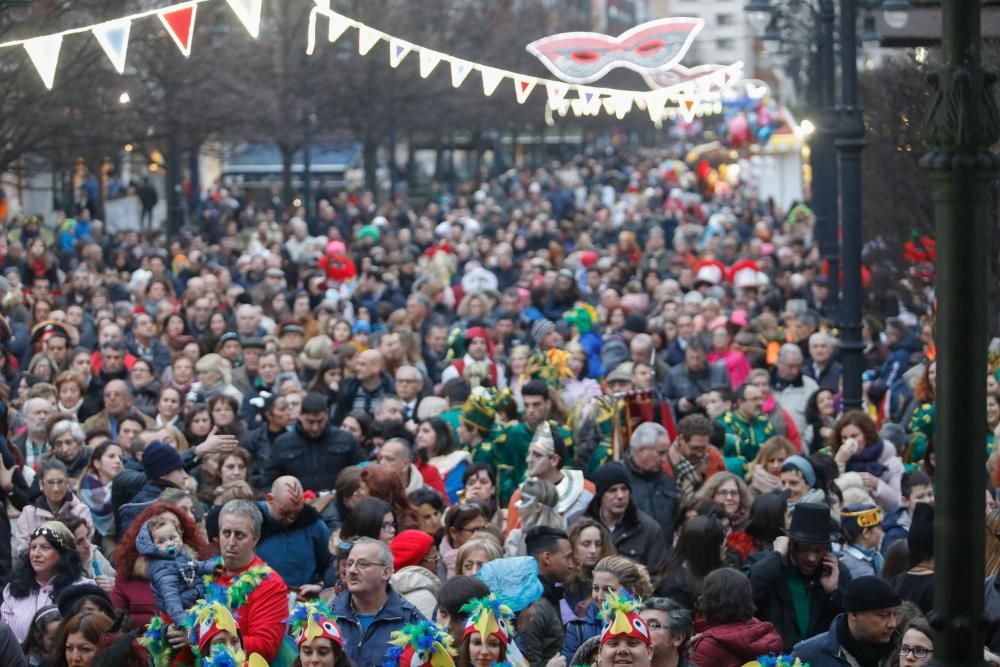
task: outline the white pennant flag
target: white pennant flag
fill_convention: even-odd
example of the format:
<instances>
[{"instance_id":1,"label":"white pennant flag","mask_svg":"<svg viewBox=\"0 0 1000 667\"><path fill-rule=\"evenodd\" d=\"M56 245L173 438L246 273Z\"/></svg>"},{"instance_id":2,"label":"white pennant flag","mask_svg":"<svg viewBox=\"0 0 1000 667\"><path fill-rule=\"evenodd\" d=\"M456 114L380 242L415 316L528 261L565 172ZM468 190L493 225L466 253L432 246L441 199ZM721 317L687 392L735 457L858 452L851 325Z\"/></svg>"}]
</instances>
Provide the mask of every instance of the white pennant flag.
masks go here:
<instances>
[{"instance_id":1,"label":"white pennant flag","mask_svg":"<svg viewBox=\"0 0 1000 667\"><path fill-rule=\"evenodd\" d=\"M119 74L124 74L131 24L131 19L122 19L95 26L91 31Z\"/></svg>"},{"instance_id":2,"label":"white pennant flag","mask_svg":"<svg viewBox=\"0 0 1000 667\"><path fill-rule=\"evenodd\" d=\"M389 59L391 67L396 68L411 50L413 45L390 36L389 43Z\"/></svg>"},{"instance_id":3,"label":"white pennant flag","mask_svg":"<svg viewBox=\"0 0 1000 667\"><path fill-rule=\"evenodd\" d=\"M653 123L660 124L662 119L669 92L664 89L660 89L646 94L645 97L647 110Z\"/></svg>"},{"instance_id":4,"label":"white pennant flag","mask_svg":"<svg viewBox=\"0 0 1000 667\"><path fill-rule=\"evenodd\" d=\"M359 34L358 39L358 46L359 54L364 56L368 54L374 46L382 37L382 33L366 25L358 25Z\"/></svg>"},{"instance_id":5,"label":"white pennant flag","mask_svg":"<svg viewBox=\"0 0 1000 667\"><path fill-rule=\"evenodd\" d=\"M550 81L545 83L549 105L556 109L564 99L568 91L568 85L552 81Z\"/></svg>"},{"instance_id":6,"label":"white pennant flag","mask_svg":"<svg viewBox=\"0 0 1000 667\"><path fill-rule=\"evenodd\" d=\"M333 42L337 41L351 25L350 19L342 15L334 13L330 13L329 18L328 41Z\"/></svg>"},{"instance_id":7,"label":"white pennant flag","mask_svg":"<svg viewBox=\"0 0 1000 667\"><path fill-rule=\"evenodd\" d=\"M484 94L487 96L491 96L498 86L504 77L503 71L489 67L480 67L482 78Z\"/></svg>"},{"instance_id":8,"label":"white pennant flag","mask_svg":"<svg viewBox=\"0 0 1000 667\"><path fill-rule=\"evenodd\" d=\"M514 82L517 102L520 104L524 104L528 97L530 95L537 83L537 80L524 78L516 78Z\"/></svg>"},{"instance_id":9,"label":"white pennant flag","mask_svg":"<svg viewBox=\"0 0 1000 667\"><path fill-rule=\"evenodd\" d=\"M419 67L420 77L427 78L440 62L443 56L438 52L427 49L421 48L418 53L420 62Z\"/></svg>"},{"instance_id":10,"label":"white pennant flag","mask_svg":"<svg viewBox=\"0 0 1000 667\"><path fill-rule=\"evenodd\" d=\"M452 84L455 88L459 87L464 81L472 70L472 64L467 61L456 59L451 59L450 64Z\"/></svg>"},{"instance_id":11,"label":"white pennant flag","mask_svg":"<svg viewBox=\"0 0 1000 667\"><path fill-rule=\"evenodd\" d=\"M47 89L52 89L62 42L62 34L56 34L30 39L24 42L24 47Z\"/></svg>"},{"instance_id":12,"label":"white pennant flag","mask_svg":"<svg viewBox=\"0 0 1000 667\"><path fill-rule=\"evenodd\" d=\"M229 5L247 30L250 35L255 39L259 36L262 7L263 0L227 0Z\"/></svg>"}]
</instances>

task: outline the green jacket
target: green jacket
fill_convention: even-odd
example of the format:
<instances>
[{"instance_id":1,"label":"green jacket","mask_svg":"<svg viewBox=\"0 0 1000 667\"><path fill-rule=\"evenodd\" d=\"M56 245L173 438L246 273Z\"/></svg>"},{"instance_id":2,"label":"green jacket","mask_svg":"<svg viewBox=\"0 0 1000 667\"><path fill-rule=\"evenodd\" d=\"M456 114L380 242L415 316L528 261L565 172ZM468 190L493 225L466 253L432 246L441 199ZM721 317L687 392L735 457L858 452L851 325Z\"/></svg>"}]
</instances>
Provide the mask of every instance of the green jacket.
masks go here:
<instances>
[{"instance_id":1,"label":"green jacket","mask_svg":"<svg viewBox=\"0 0 1000 667\"><path fill-rule=\"evenodd\" d=\"M484 441L473 453L473 460L491 465L496 470L500 507L506 507L515 490L522 484L526 476L527 466L526 458L534 433L522 422L517 422L502 429L488 441ZM571 462L572 437L564 427L550 421L551 429L562 438L568 452L567 457Z\"/></svg>"},{"instance_id":2,"label":"green jacket","mask_svg":"<svg viewBox=\"0 0 1000 667\"><path fill-rule=\"evenodd\" d=\"M751 420L746 420L737 410L730 410L718 417L717 421L723 428L726 434L726 440L723 451L727 469L740 477L744 477L747 471L747 464L754 459L763 443L775 434L774 427L766 417L759 415Z\"/></svg>"}]
</instances>

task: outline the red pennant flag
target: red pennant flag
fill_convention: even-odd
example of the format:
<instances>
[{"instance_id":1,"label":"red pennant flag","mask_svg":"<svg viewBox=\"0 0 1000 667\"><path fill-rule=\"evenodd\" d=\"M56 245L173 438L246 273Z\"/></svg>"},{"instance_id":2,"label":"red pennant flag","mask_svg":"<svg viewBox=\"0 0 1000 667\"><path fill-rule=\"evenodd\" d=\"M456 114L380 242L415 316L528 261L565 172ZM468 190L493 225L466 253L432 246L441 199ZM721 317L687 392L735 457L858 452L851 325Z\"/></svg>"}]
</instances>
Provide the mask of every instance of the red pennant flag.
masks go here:
<instances>
[{"instance_id":1,"label":"red pennant flag","mask_svg":"<svg viewBox=\"0 0 1000 667\"><path fill-rule=\"evenodd\" d=\"M190 56L197 6L193 3L187 5L171 7L158 14L160 19L182 53L186 57Z\"/></svg>"}]
</instances>

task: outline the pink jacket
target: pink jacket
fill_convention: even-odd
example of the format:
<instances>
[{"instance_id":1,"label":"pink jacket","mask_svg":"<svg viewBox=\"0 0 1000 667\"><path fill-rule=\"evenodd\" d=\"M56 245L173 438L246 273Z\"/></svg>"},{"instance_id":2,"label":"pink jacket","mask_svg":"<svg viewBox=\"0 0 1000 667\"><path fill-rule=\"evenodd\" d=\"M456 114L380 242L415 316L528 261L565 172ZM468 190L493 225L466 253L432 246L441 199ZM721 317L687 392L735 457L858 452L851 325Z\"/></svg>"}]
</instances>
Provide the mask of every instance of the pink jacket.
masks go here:
<instances>
[{"instance_id":1,"label":"pink jacket","mask_svg":"<svg viewBox=\"0 0 1000 667\"><path fill-rule=\"evenodd\" d=\"M89 508L78 497L68 492L56 515L51 512L44 495L38 496L31 505L25 506L16 522L15 539L16 554L21 554L28 550L32 531L43 523L62 517L76 516L83 520L90 528L90 532L93 533L93 519Z\"/></svg>"}]
</instances>

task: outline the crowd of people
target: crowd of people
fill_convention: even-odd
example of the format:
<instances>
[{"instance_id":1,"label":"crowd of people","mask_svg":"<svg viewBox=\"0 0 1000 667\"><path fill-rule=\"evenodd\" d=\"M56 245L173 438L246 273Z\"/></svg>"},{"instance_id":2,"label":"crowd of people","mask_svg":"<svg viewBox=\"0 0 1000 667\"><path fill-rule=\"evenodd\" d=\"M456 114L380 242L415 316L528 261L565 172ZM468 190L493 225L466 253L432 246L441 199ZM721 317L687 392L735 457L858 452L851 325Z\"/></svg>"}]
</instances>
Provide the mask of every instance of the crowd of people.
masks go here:
<instances>
[{"instance_id":1,"label":"crowd of people","mask_svg":"<svg viewBox=\"0 0 1000 667\"><path fill-rule=\"evenodd\" d=\"M87 209L49 221L20 217L6 222L0 256L0 575L0 662L10 666L289 665L312 667L397 665L739 667L768 655L773 665L928 665L935 652L927 618L934 608L934 348L931 312L913 312L912 301L884 299L865 319L865 410L843 410L836 311L814 237L815 218L804 203L777 204L657 153L608 153L472 181L419 207L398 195L379 205L370 193L328 193L315 214L264 207L219 185L207 192L201 219L172 238L155 231L110 233ZM989 468L968 473L988 490L986 610L1000 623L1000 516L992 490L1000 484L1000 414L996 370L986 366Z\"/></svg>"}]
</instances>

